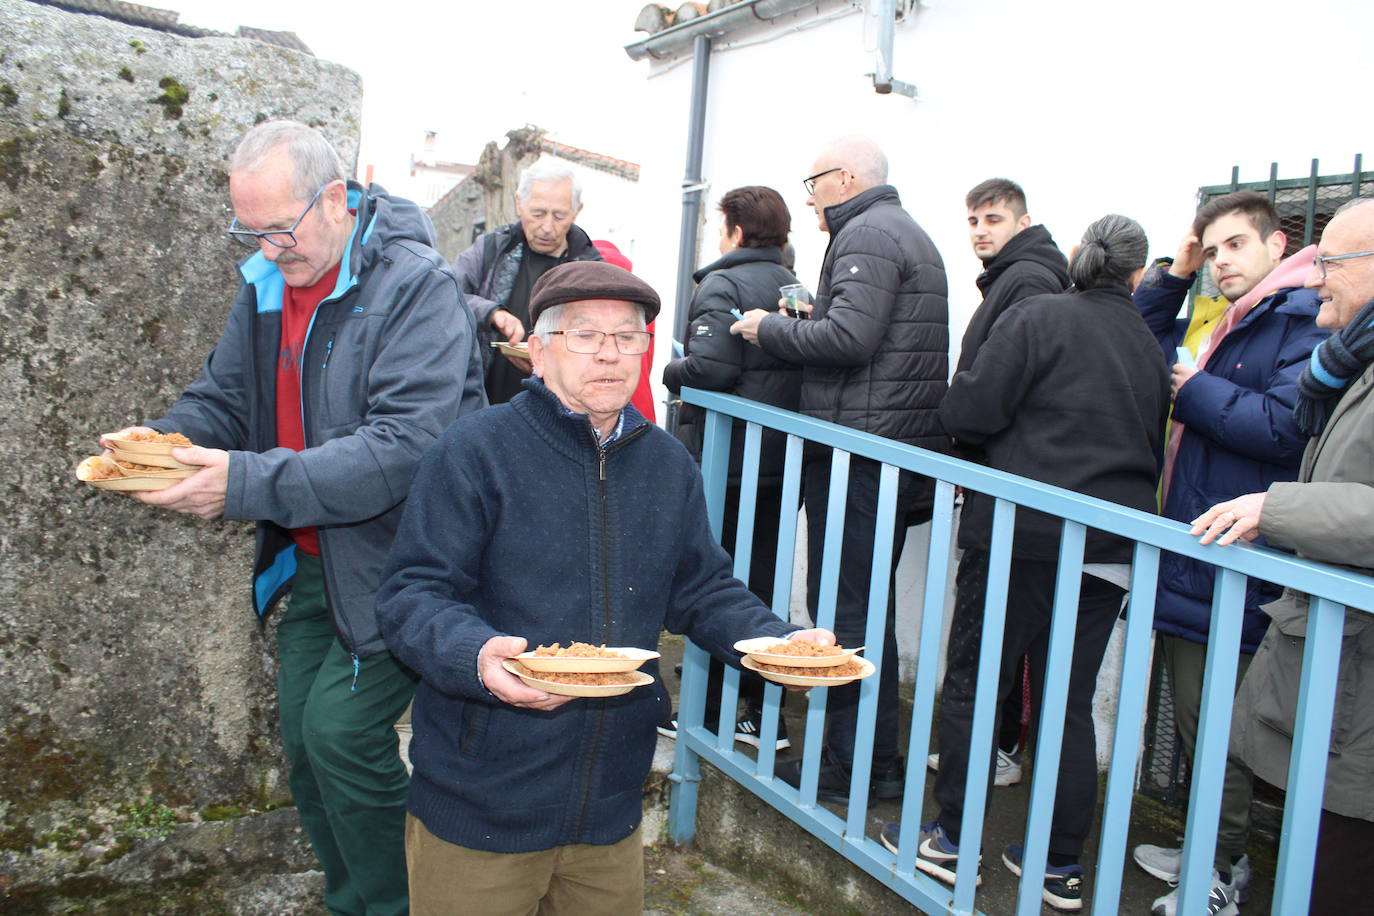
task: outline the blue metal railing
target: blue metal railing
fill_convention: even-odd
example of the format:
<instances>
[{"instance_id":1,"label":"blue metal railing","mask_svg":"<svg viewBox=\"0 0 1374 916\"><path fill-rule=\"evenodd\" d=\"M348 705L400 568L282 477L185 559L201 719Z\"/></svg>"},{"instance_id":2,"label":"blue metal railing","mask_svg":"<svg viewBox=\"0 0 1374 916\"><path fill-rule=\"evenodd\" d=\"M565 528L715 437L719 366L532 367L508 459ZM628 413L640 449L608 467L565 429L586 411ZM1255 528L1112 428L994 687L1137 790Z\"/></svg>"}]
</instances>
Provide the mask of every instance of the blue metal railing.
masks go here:
<instances>
[{"instance_id":1,"label":"blue metal railing","mask_svg":"<svg viewBox=\"0 0 1374 916\"><path fill-rule=\"evenodd\" d=\"M843 519L850 454L882 462L873 557L890 556L899 468L936 479L935 502L928 548L908 757L921 761L930 745L957 486L996 497L982 647L977 677L970 760L990 760L1015 511L1022 506L1064 519L1017 909L1024 916L1038 914L1059 760L1086 528L1105 529L1135 541L1124 650L1092 897L1093 912L1117 913L1146 697L1156 581L1161 549L1200 559L1218 566L1184 846L1178 912L1202 912L1209 890L1224 766L1230 728L1246 579L1252 575L1312 595L1272 913L1305 913L1309 899L1338 666L1313 662L1338 658L1345 609L1374 610L1374 578L1253 546L1203 547L1177 522L732 396L684 388L683 400L707 409L702 466L710 517L718 537L723 517L732 417L746 421L734 570L741 580L748 580L762 429L780 430L787 435L782 506L799 505L803 440L834 448L827 518ZM978 857L961 856L953 892L914 868L924 790L923 766L908 766L901 818L903 827L896 856L864 833L879 677L862 681L849 807L843 819L816 803L827 689L810 690L799 788L773 778L780 687L767 685L758 758L734 749L738 672L728 668L722 689L720 719L704 725L706 653L691 644L685 652L669 827L674 842L688 843L694 835L700 759L705 759L925 913L974 913ZM834 620L842 525L826 526L816 624L828 628ZM784 511L780 519L773 610L785 618L789 613L797 514ZM979 850L989 783L970 767L959 845ZM890 578L873 575L865 645L882 647ZM882 651L868 655L881 668Z\"/></svg>"}]
</instances>

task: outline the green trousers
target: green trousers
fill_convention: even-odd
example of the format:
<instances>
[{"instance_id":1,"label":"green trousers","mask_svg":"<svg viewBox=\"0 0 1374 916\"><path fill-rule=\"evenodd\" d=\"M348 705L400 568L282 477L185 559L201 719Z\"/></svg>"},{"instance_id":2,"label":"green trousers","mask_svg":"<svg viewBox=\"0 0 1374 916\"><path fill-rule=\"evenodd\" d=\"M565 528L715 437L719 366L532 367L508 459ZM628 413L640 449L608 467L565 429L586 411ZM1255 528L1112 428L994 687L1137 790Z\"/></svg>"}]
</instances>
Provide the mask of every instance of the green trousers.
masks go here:
<instances>
[{"instance_id":1,"label":"green trousers","mask_svg":"<svg viewBox=\"0 0 1374 916\"><path fill-rule=\"evenodd\" d=\"M393 727L414 694L415 676L386 653L362 659L355 674L353 656L339 644L325 599L321 561L298 551L298 566L289 603L277 627L280 666L278 684L281 735L290 765L289 785L298 813L325 875L325 905L334 916L401 916L409 911L404 849L405 807L408 780Z\"/></svg>"},{"instance_id":2,"label":"green trousers","mask_svg":"<svg viewBox=\"0 0 1374 916\"><path fill-rule=\"evenodd\" d=\"M1172 691L1176 727L1184 755L1192 764L1200 714L1207 645L1171 635L1159 634L1159 641L1163 649ZM1231 859L1245 854L1250 828L1250 812L1253 795L1253 775L1238 759L1228 755L1225 766L1214 866L1220 871L1231 871ZM1253 656L1242 652L1238 659L1237 686L1243 679Z\"/></svg>"}]
</instances>

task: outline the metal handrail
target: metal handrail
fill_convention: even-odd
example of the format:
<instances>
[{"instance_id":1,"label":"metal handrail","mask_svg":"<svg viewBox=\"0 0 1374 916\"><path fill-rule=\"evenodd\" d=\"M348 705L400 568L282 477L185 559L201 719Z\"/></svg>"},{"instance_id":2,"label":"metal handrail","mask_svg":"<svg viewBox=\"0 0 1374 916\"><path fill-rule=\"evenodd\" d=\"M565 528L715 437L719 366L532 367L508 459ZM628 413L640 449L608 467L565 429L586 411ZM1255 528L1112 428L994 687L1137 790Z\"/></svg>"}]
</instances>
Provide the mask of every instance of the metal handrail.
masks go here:
<instances>
[{"instance_id":1,"label":"metal handrail","mask_svg":"<svg viewBox=\"0 0 1374 916\"><path fill-rule=\"evenodd\" d=\"M1065 519L1027 828L1018 913L1038 914L1063 720L1086 527L1107 530L1136 542L1116 718L1093 892L1094 912L1117 912L1149 672L1150 642L1160 550L1175 552L1218 566L1185 845L1179 911L1198 912L1208 894L1224 767L1205 764L1225 760L1236 674L1246 578L1255 576L1312 595L1308 631L1273 913L1302 911L1309 896L1338 666L1313 660L1338 658L1346 608L1374 613L1374 578L1254 545L1203 546L1178 522L730 395L684 388L682 399L707 410L702 466L710 515L718 536L723 515L732 419L746 421L734 573L748 579L761 431L778 430L788 435L782 504L798 505L803 440L834 449L828 518L843 518L843 497L850 454L883 463L875 538L892 537L898 467L937 480L925 585L910 738L911 760L924 756L932 729L940 628L944 611L956 485L995 497L987 603L969 759L983 759L991 753L995 696L1015 511L1023 506ZM976 867L962 860L953 892L913 868L916 846L905 831L896 856L863 834L878 677L862 682L850 807L844 819L815 803L826 689L810 693L800 789L773 778L779 689L768 685L760 751L756 759L733 748L733 711L737 700L738 672L728 668L721 696L721 717L714 730L703 725L706 673L705 653L690 644L684 662L670 829L676 842L690 842L694 829L699 760L706 760L925 912L974 913ZM797 517L784 512L780 527L773 610L787 616ZM817 625L832 621L841 526L827 526ZM970 778L960 844L979 849L988 786ZM866 644L880 647L887 601L887 577L874 575ZM920 767L910 767L901 817L909 825L919 819L925 782Z\"/></svg>"}]
</instances>

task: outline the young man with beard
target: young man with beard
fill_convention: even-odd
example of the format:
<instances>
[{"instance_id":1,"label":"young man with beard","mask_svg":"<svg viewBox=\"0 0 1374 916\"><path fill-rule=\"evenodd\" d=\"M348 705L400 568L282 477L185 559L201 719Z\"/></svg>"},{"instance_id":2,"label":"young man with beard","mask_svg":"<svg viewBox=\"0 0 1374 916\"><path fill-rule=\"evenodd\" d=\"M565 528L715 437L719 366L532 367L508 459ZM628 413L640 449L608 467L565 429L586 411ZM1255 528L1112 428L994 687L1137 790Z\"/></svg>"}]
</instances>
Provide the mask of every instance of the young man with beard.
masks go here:
<instances>
[{"instance_id":1,"label":"young man with beard","mask_svg":"<svg viewBox=\"0 0 1374 916\"><path fill-rule=\"evenodd\" d=\"M1157 337L1172 368L1173 422L1166 447L1161 489L1162 515L1188 522L1212 505L1295 477L1307 438L1294 419L1299 374L1327 332L1315 324L1319 303L1316 293L1302 285L1314 262L1311 247L1283 259L1286 239L1272 204L1259 192L1241 191L1221 196L1201 207L1169 270L1138 289L1133 301ZM1214 566L1174 554L1161 556L1155 620L1173 694L1176 726L1184 754L1191 760L1196 739L1215 577ZM1216 847L1213 912L1241 901L1251 875L1246 848L1253 781L1248 770L1231 762L1227 766ZM1183 345L1188 319L1176 319L1197 270L1205 266L1228 306L1199 345L1195 363ZM1259 607L1279 596L1280 588L1252 578L1247 586L1238 681L1265 634L1270 619ZM1134 849L1135 862L1155 877L1177 883L1181 850L1142 845ZM1153 913L1173 916L1177 902L1176 890L1155 900Z\"/></svg>"}]
</instances>

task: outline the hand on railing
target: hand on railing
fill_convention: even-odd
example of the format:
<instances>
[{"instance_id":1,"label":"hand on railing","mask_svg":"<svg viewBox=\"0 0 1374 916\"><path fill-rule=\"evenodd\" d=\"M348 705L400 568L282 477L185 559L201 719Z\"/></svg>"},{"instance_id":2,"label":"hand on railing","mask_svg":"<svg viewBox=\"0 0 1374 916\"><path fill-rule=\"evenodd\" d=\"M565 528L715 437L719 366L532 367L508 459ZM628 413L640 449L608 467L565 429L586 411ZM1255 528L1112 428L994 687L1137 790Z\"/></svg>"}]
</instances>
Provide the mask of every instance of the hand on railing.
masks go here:
<instances>
[{"instance_id":1,"label":"hand on railing","mask_svg":"<svg viewBox=\"0 0 1374 916\"><path fill-rule=\"evenodd\" d=\"M1214 506L1193 521L1190 533L1195 536L1201 535L1200 543L1205 546L1215 540L1223 547L1239 539L1252 542L1260 533L1261 515L1266 493L1251 493Z\"/></svg>"}]
</instances>

